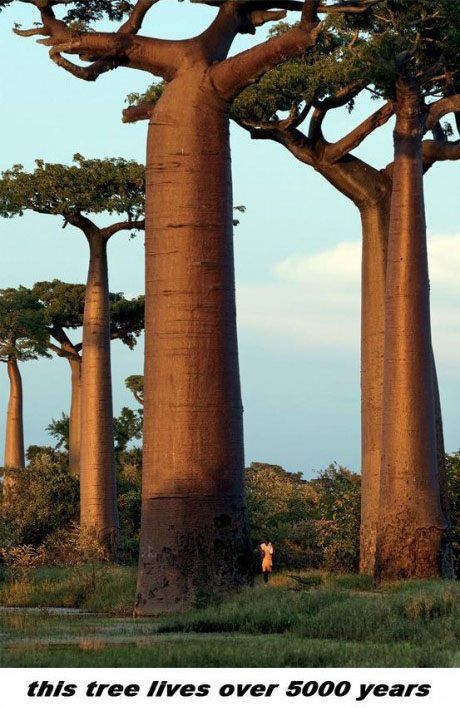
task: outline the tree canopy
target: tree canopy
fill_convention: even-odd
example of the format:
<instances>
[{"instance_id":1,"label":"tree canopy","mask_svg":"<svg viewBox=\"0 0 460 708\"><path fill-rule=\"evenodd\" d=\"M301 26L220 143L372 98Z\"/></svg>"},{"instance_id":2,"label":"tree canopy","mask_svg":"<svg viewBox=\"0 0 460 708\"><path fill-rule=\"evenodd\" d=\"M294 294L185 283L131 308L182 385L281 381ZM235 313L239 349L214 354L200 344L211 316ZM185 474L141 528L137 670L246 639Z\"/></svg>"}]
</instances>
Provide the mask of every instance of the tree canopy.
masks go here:
<instances>
[{"instance_id":1,"label":"tree canopy","mask_svg":"<svg viewBox=\"0 0 460 708\"><path fill-rule=\"evenodd\" d=\"M42 160L36 160L36 169L29 173L20 165L15 165L10 169L3 172L0 182L0 215L9 218L20 215L29 210L44 214L62 215L66 221L74 215L107 213L112 214L125 214L129 222L137 222L144 214L145 167L134 161L121 158L87 159L77 153L73 158L74 165L47 163Z\"/></svg>"},{"instance_id":2,"label":"tree canopy","mask_svg":"<svg viewBox=\"0 0 460 708\"><path fill-rule=\"evenodd\" d=\"M143 405L144 403L144 375L131 375L125 379L125 384L127 388L133 395L137 402Z\"/></svg>"},{"instance_id":3,"label":"tree canopy","mask_svg":"<svg viewBox=\"0 0 460 708\"><path fill-rule=\"evenodd\" d=\"M61 344L68 338L64 330L81 328L83 324L85 297L85 285L68 283L56 280L38 282L33 286L32 291L42 305L47 328L51 337ZM124 297L123 293L109 293L111 326L111 340L119 339L131 349L135 346L144 326L144 296L142 295L129 299ZM79 351L81 347L80 343L73 346Z\"/></svg>"},{"instance_id":4,"label":"tree canopy","mask_svg":"<svg viewBox=\"0 0 460 708\"><path fill-rule=\"evenodd\" d=\"M0 358L4 361L10 357L22 361L36 359L40 356L49 356L47 348L49 336L46 326L46 320L42 304L30 289L21 286L17 288L9 288L0 290Z\"/></svg>"}]
</instances>

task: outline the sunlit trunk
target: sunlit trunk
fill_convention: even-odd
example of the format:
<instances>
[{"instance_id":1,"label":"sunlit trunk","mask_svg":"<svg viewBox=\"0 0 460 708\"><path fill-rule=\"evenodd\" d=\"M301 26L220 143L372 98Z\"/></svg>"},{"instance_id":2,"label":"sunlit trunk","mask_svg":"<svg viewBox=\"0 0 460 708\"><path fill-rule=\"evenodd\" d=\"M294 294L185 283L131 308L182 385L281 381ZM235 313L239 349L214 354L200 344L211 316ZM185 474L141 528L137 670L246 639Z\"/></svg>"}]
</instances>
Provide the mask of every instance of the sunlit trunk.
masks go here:
<instances>
[{"instance_id":1,"label":"sunlit trunk","mask_svg":"<svg viewBox=\"0 0 460 708\"><path fill-rule=\"evenodd\" d=\"M71 370L71 402L69 420L69 467L70 473L73 477L78 479L80 475L80 446L81 424L81 372L82 364L81 360L68 359Z\"/></svg>"},{"instance_id":2,"label":"sunlit trunk","mask_svg":"<svg viewBox=\"0 0 460 708\"><path fill-rule=\"evenodd\" d=\"M23 400L22 381L17 360L13 357L8 357L7 368L10 385L9 399L7 413L6 425L5 454L4 463L5 467L20 468L25 468L24 443L23 418Z\"/></svg>"},{"instance_id":3,"label":"sunlit trunk","mask_svg":"<svg viewBox=\"0 0 460 708\"><path fill-rule=\"evenodd\" d=\"M389 195L361 210L361 216L363 236L362 268L361 351L361 391L362 467L360 553L360 572L373 575L375 567L376 544L380 499L380 473L382 449L382 412L383 364L385 329L385 283L390 201Z\"/></svg>"},{"instance_id":4,"label":"sunlit trunk","mask_svg":"<svg viewBox=\"0 0 460 708\"><path fill-rule=\"evenodd\" d=\"M93 530L113 559L116 554L118 535L118 517L116 501L116 490L114 452L110 341L110 315L106 241L99 232L89 235L90 261L86 292L83 325L83 352L81 374L81 436L80 459L80 493L81 525L83 529Z\"/></svg>"},{"instance_id":5,"label":"sunlit trunk","mask_svg":"<svg viewBox=\"0 0 460 708\"><path fill-rule=\"evenodd\" d=\"M232 220L232 193L229 139L228 106L218 99L207 77L195 69L172 82L157 105L149 127L147 162L146 288L145 341L144 438L141 542L136 615L171 612L189 605L202 593L210 595L247 584L250 558L243 477L244 468L242 414L237 343Z\"/></svg>"},{"instance_id":6,"label":"sunlit trunk","mask_svg":"<svg viewBox=\"0 0 460 708\"><path fill-rule=\"evenodd\" d=\"M383 449L381 475L380 519L379 524L376 575L379 579L438 576L441 571L441 545L445 523L441 508L438 476L429 296L429 287L423 185L422 151L423 121L418 93L399 80L396 105L395 152L388 249L383 404Z\"/></svg>"}]
</instances>

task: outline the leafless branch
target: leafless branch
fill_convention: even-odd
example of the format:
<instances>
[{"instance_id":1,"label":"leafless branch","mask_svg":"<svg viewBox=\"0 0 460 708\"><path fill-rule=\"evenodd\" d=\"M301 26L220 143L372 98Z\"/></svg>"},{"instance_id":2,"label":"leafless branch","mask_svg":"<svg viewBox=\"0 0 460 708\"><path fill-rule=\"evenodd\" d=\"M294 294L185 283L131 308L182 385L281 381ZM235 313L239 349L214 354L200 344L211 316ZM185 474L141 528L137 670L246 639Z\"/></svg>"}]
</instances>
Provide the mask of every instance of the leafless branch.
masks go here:
<instances>
[{"instance_id":1,"label":"leafless branch","mask_svg":"<svg viewBox=\"0 0 460 708\"><path fill-rule=\"evenodd\" d=\"M437 140L424 140L422 144L424 169L426 172L435 162L442 161L454 161L460 159L460 140L449 142L441 142Z\"/></svg>"},{"instance_id":2,"label":"leafless branch","mask_svg":"<svg viewBox=\"0 0 460 708\"><path fill-rule=\"evenodd\" d=\"M116 233L123 230L141 230L145 229L145 220L131 221L127 220L127 221L118 222L111 225L102 229L101 230L101 235L107 239Z\"/></svg>"},{"instance_id":3,"label":"leafless branch","mask_svg":"<svg viewBox=\"0 0 460 708\"><path fill-rule=\"evenodd\" d=\"M138 122L144 120L150 120L152 114L154 109L154 105L150 103L143 103L136 106L131 106L123 110L122 115L122 121L125 123L133 123Z\"/></svg>"},{"instance_id":4,"label":"leafless branch","mask_svg":"<svg viewBox=\"0 0 460 708\"><path fill-rule=\"evenodd\" d=\"M347 135L338 141L327 146L326 151L330 162L335 162L340 159L346 154L350 152L361 144L365 138L377 128L385 124L394 113L393 102L389 101L365 120Z\"/></svg>"},{"instance_id":5,"label":"leafless branch","mask_svg":"<svg viewBox=\"0 0 460 708\"><path fill-rule=\"evenodd\" d=\"M450 113L454 113L456 114L460 112L460 94L456 94L439 100L436 102L430 105L426 124L427 130L432 130L434 126L438 123L441 118Z\"/></svg>"},{"instance_id":6,"label":"leafless branch","mask_svg":"<svg viewBox=\"0 0 460 708\"><path fill-rule=\"evenodd\" d=\"M141 29L144 18L150 9L160 1L158 0L137 0L131 13L127 21L118 29L118 33L123 34L132 33L136 34Z\"/></svg>"}]
</instances>

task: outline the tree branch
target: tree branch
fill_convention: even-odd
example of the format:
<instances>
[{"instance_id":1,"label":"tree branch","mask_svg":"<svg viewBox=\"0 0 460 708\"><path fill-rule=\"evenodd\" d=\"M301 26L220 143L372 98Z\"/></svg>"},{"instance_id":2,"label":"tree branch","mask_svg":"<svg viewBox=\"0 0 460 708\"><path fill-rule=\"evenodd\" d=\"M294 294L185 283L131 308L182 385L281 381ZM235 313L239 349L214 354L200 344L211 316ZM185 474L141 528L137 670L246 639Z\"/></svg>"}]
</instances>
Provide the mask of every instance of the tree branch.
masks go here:
<instances>
[{"instance_id":1,"label":"tree branch","mask_svg":"<svg viewBox=\"0 0 460 708\"><path fill-rule=\"evenodd\" d=\"M460 140L452 142L443 142L436 140L424 140L422 143L422 148L424 171L426 171L435 163L439 161L454 161L460 159Z\"/></svg>"},{"instance_id":2,"label":"tree branch","mask_svg":"<svg viewBox=\"0 0 460 708\"><path fill-rule=\"evenodd\" d=\"M439 100L429 106L428 115L426 123L427 130L432 130L442 117L450 113L454 113L456 114L460 112L460 94L456 94Z\"/></svg>"},{"instance_id":3,"label":"tree branch","mask_svg":"<svg viewBox=\"0 0 460 708\"><path fill-rule=\"evenodd\" d=\"M118 232L124 230L141 230L145 229L145 220L133 221L126 220L122 222L118 222L111 225L100 230L102 236L108 239L113 235Z\"/></svg>"},{"instance_id":4,"label":"tree branch","mask_svg":"<svg viewBox=\"0 0 460 708\"><path fill-rule=\"evenodd\" d=\"M231 101L245 88L254 82L271 68L282 63L288 59L303 54L308 48L313 47L322 28L321 22L303 28L294 27L283 34L272 38L235 56L211 66L209 70L215 87L224 100Z\"/></svg>"},{"instance_id":5,"label":"tree branch","mask_svg":"<svg viewBox=\"0 0 460 708\"><path fill-rule=\"evenodd\" d=\"M330 162L335 162L360 145L366 137L379 127L385 124L394 113L393 103L389 101L373 114L366 119L346 136L336 142L326 146L325 151Z\"/></svg>"},{"instance_id":6,"label":"tree branch","mask_svg":"<svg viewBox=\"0 0 460 708\"><path fill-rule=\"evenodd\" d=\"M82 360L78 354L55 345L51 342L48 343L48 348L55 353L60 357L79 362Z\"/></svg>"},{"instance_id":7,"label":"tree branch","mask_svg":"<svg viewBox=\"0 0 460 708\"><path fill-rule=\"evenodd\" d=\"M141 29L144 18L150 9L160 1L158 0L137 0L127 21L119 28L118 33L123 34L136 34Z\"/></svg>"},{"instance_id":8,"label":"tree branch","mask_svg":"<svg viewBox=\"0 0 460 708\"><path fill-rule=\"evenodd\" d=\"M144 120L150 120L152 114L155 107L152 103L143 103L136 106L131 106L127 108L122 111L122 121L125 123L133 123Z\"/></svg>"},{"instance_id":9,"label":"tree branch","mask_svg":"<svg viewBox=\"0 0 460 708\"><path fill-rule=\"evenodd\" d=\"M63 215L66 222L74 226L84 232L86 236L90 236L95 233L100 231L96 224L92 220L80 213L64 213Z\"/></svg>"}]
</instances>

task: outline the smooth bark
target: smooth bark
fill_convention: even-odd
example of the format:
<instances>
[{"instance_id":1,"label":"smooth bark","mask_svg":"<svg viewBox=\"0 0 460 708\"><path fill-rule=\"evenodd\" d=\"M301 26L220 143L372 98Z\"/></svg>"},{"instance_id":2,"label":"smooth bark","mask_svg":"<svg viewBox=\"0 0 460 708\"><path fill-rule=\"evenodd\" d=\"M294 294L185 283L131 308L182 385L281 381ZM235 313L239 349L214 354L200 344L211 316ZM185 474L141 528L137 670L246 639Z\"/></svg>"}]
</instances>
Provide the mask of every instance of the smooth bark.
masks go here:
<instances>
[{"instance_id":1,"label":"smooth bark","mask_svg":"<svg viewBox=\"0 0 460 708\"><path fill-rule=\"evenodd\" d=\"M391 187L391 177L384 171L379 171L349 153L336 162L327 159L327 146L321 138L314 145L297 130L287 134L278 134L276 139L283 144L301 161L310 165L356 205L360 213L362 229L361 308L361 421L362 439L361 476L362 482L361 501L360 572L373 575L375 567L376 545L380 499L380 472L382 449L382 405L385 316L386 269Z\"/></svg>"},{"instance_id":2,"label":"smooth bark","mask_svg":"<svg viewBox=\"0 0 460 708\"><path fill-rule=\"evenodd\" d=\"M107 239L98 231L88 234L90 254L83 323L83 353L81 371L81 429L80 466L80 518L82 529L94 530L99 540L107 549L113 559L116 555L119 526L116 499L115 465L114 460L112 391L111 380L110 321L107 257Z\"/></svg>"},{"instance_id":3,"label":"smooth bark","mask_svg":"<svg viewBox=\"0 0 460 708\"><path fill-rule=\"evenodd\" d=\"M69 419L69 466L70 474L77 479L80 477L80 461L81 427L81 381L82 359L77 360L70 358L68 359L71 371L71 401Z\"/></svg>"},{"instance_id":4,"label":"smooth bark","mask_svg":"<svg viewBox=\"0 0 460 708\"><path fill-rule=\"evenodd\" d=\"M139 615L175 611L191 604L199 593L213 594L248 583L250 553L243 478L244 467L242 413L237 346L228 105L215 92L207 68L187 70L167 88L155 109L149 127L147 165L145 363L145 401L142 523L139 573L135 613Z\"/></svg>"},{"instance_id":5,"label":"smooth bark","mask_svg":"<svg viewBox=\"0 0 460 708\"><path fill-rule=\"evenodd\" d=\"M377 579L438 576L441 572L441 544L446 522L441 511L437 458L435 409L434 402L428 270L423 184L422 140L424 129L424 119L418 93L400 78L397 88L393 178L388 249L383 401L383 448L381 474L380 516L377 546L376 575Z\"/></svg>"},{"instance_id":6,"label":"smooth bark","mask_svg":"<svg viewBox=\"0 0 460 708\"><path fill-rule=\"evenodd\" d=\"M23 398L22 381L18 363L15 357L9 356L7 363L7 368L10 386L6 425L5 454L4 463L5 467L20 468L25 468L24 441L23 418Z\"/></svg>"}]
</instances>

